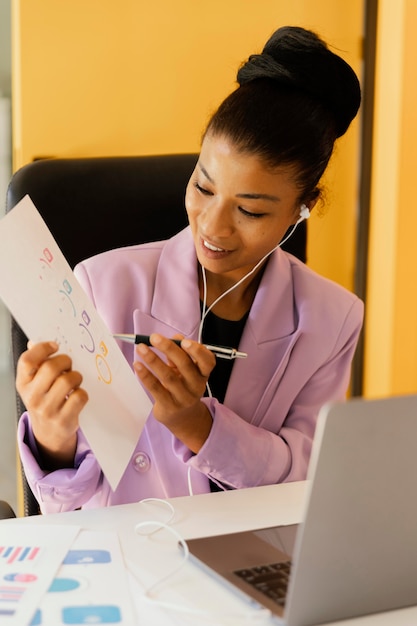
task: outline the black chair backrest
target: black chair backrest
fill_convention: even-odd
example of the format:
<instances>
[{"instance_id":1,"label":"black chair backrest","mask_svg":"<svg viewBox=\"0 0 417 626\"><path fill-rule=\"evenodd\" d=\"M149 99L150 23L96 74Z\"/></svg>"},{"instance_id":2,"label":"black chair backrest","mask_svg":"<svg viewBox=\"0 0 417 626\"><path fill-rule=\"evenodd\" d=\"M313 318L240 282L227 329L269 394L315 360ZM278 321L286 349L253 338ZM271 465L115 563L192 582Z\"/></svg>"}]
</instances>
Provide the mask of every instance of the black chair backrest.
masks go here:
<instances>
[{"instance_id":1,"label":"black chair backrest","mask_svg":"<svg viewBox=\"0 0 417 626\"><path fill-rule=\"evenodd\" d=\"M71 267L80 261L99 252L113 248L147 241L160 240L170 237L187 224L187 218L184 206L185 188L197 160L196 154L138 157L112 157L69 159L47 159L34 162L25 166L14 175L9 186L6 210L10 210L25 194L29 195L51 231Z\"/></svg>"},{"instance_id":2,"label":"black chair backrest","mask_svg":"<svg viewBox=\"0 0 417 626\"><path fill-rule=\"evenodd\" d=\"M198 154L175 154L150 156L53 159L38 160L25 166L15 173L8 187L6 211L10 211L25 195L29 195L46 223L71 267L86 258L103 251L123 246L165 239L180 231L187 223L184 201L186 185L198 159ZM283 247L305 262L306 258L306 227L303 221ZM27 338L12 318L12 354L15 369L20 355L26 348ZM38 504L22 475L24 514L31 515L39 512ZM18 418L25 409L20 396L16 394Z\"/></svg>"}]
</instances>

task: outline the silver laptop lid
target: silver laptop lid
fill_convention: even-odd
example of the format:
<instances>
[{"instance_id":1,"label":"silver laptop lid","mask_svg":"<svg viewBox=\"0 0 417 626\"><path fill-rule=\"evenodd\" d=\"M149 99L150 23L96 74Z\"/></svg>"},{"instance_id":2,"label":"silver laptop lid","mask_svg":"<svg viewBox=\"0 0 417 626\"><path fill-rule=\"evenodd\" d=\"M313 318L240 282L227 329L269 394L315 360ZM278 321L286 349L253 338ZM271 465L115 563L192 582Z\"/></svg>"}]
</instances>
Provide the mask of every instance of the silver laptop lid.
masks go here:
<instances>
[{"instance_id":1,"label":"silver laptop lid","mask_svg":"<svg viewBox=\"0 0 417 626\"><path fill-rule=\"evenodd\" d=\"M319 416L309 475L311 480L304 520L297 536L289 591L285 609L285 623L289 626L304 626L417 604L417 395L376 400L353 399L348 402L324 407Z\"/></svg>"}]
</instances>

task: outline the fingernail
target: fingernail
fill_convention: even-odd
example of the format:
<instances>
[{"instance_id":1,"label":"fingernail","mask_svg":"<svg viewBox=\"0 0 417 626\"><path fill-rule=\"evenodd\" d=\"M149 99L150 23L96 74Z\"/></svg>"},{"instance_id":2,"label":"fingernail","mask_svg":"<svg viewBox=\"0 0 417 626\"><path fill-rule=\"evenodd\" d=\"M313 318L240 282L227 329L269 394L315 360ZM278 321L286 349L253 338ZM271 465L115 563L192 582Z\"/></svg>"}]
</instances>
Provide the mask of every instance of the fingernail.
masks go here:
<instances>
[{"instance_id":1,"label":"fingernail","mask_svg":"<svg viewBox=\"0 0 417 626\"><path fill-rule=\"evenodd\" d=\"M139 344L136 349L140 354L145 355L148 353L149 348L144 344Z\"/></svg>"},{"instance_id":2,"label":"fingernail","mask_svg":"<svg viewBox=\"0 0 417 626\"><path fill-rule=\"evenodd\" d=\"M183 339L181 343L181 347L186 348L184 349L189 349L192 345L192 344L191 340L187 339Z\"/></svg>"},{"instance_id":3,"label":"fingernail","mask_svg":"<svg viewBox=\"0 0 417 626\"><path fill-rule=\"evenodd\" d=\"M155 333L151 334L150 338L152 345L159 345L161 342L162 337L158 334Z\"/></svg>"}]
</instances>

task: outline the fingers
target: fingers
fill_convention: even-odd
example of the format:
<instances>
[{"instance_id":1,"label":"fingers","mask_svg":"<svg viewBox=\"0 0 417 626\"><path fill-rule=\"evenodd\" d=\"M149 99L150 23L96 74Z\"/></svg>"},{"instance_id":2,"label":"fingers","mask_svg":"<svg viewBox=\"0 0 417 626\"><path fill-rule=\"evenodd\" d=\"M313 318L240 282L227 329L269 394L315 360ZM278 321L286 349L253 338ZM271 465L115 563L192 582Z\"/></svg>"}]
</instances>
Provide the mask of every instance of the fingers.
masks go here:
<instances>
[{"instance_id":1,"label":"fingers","mask_svg":"<svg viewBox=\"0 0 417 626\"><path fill-rule=\"evenodd\" d=\"M154 398L153 414L156 420L162 423L193 452L197 453L206 440L212 427L212 417L207 407L201 400L205 390L208 377L215 365L215 357L206 347L194 341L186 339L181 339L181 347L169 339L154 333L149 340L156 351L142 344L137 346L137 350L142 362L135 362L134 367L141 382Z\"/></svg>"},{"instance_id":2,"label":"fingers","mask_svg":"<svg viewBox=\"0 0 417 626\"><path fill-rule=\"evenodd\" d=\"M206 348L206 347L199 343L188 339L183 339L181 343L181 348L190 356L194 363L196 363L203 377L207 380L216 363L215 355Z\"/></svg>"},{"instance_id":3,"label":"fingers","mask_svg":"<svg viewBox=\"0 0 417 626\"><path fill-rule=\"evenodd\" d=\"M176 370L186 379L199 378L207 379L215 365L215 357L206 347L199 343L188 339L181 339L181 348L172 340L155 333L150 336L151 344L166 356L170 367L170 371L167 370L165 362L152 350L142 345L138 345L138 352L141 356L146 358L146 362L154 368L156 368L155 373L167 376L169 379L176 380L174 374Z\"/></svg>"},{"instance_id":4,"label":"fingers","mask_svg":"<svg viewBox=\"0 0 417 626\"><path fill-rule=\"evenodd\" d=\"M51 415L55 415L59 412L64 419L67 414L68 416L74 412L79 413L88 400L88 396L86 391L80 388L82 381L82 376L78 371L63 372L55 378L49 390L48 411ZM35 400L32 397L32 402Z\"/></svg>"},{"instance_id":5,"label":"fingers","mask_svg":"<svg viewBox=\"0 0 417 626\"><path fill-rule=\"evenodd\" d=\"M214 355L203 345L195 341L188 339L184 339L179 336L181 343L181 348L179 351L176 344L167 338L155 333L150 336L152 345L162 351L167 357L171 361L182 371L183 369L193 371L197 368L202 377L207 379L216 363ZM185 352L189 358L185 357Z\"/></svg>"},{"instance_id":6,"label":"fingers","mask_svg":"<svg viewBox=\"0 0 417 626\"><path fill-rule=\"evenodd\" d=\"M72 370L72 362L70 356L63 354L56 354L59 346L54 342L42 342L35 344L29 343L29 349L22 354L18 362L16 378L16 387L28 409L32 412L43 412L45 417L51 416L64 409L64 414L73 411L79 412L87 401L88 397L86 392L80 388L82 377L80 373Z\"/></svg>"},{"instance_id":7,"label":"fingers","mask_svg":"<svg viewBox=\"0 0 417 626\"><path fill-rule=\"evenodd\" d=\"M215 356L204 346L188 339L182 339L181 348L171 340L158 334L152 334L150 339L152 345L165 355L168 362L164 360L153 350L142 344L137 347L137 351L146 367L146 369L135 363L135 368L141 380L154 397L156 393L163 394L163 390L167 390L179 401L187 402L187 395L192 396L193 401L197 397L201 397L204 393L206 382L215 364Z\"/></svg>"},{"instance_id":8,"label":"fingers","mask_svg":"<svg viewBox=\"0 0 417 626\"><path fill-rule=\"evenodd\" d=\"M29 342L27 351L22 354L18 362L16 376L16 387L30 415L32 429L42 457L44 466L51 470L61 467L71 467L77 444L77 432L79 425L79 415L88 400L88 393L81 388L82 376L79 372L72 370L72 359L67 355L57 353L59 347L56 342L43 342L35 344Z\"/></svg>"},{"instance_id":9,"label":"fingers","mask_svg":"<svg viewBox=\"0 0 417 626\"><path fill-rule=\"evenodd\" d=\"M36 344L29 342L28 345L28 350L22 353L17 365L17 378L23 385L31 381L38 371L42 363L57 351L59 346L56 342L44 342Z\"/></svg>"},{"instance_id":10,"label":"fingers","mask_svg":"<svg viewBox=\"0 0 417 626\"><path fill-rule=\"evenodd\" d=\"M36 379L37 385L46 393L60 374L71 370L72 362L69 356L65 354L60 354L53 356L58 351L58 345L54 342L44 342L33 345L21 355L17 365L16 382L16 386L19 393Z\"/></svg>"}]
</instances>

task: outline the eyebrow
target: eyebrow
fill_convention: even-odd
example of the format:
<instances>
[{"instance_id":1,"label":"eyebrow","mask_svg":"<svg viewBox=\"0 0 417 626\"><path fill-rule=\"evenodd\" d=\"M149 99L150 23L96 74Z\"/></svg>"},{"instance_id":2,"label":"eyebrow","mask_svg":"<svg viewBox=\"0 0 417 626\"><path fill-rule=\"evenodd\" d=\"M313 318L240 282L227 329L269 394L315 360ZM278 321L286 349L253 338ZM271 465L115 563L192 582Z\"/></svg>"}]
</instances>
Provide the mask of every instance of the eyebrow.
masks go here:
<instances>
[{"instance_id":1,"label":"eyebrow","mask_svg":"<svg viewBox=\"0 0 417 626\"><path fill-rule=\"evenodd\" d=\"M257 193L240 193L235 196L239 198L250 199L256 199L254 200L260 199L275 202L279 202L282 200L277 196L269 194ZM215 184L214 181L208 173L204 166L199 162L198 164L202 172L207 179L210 183Z\"/></svg>"}]
</instances>

